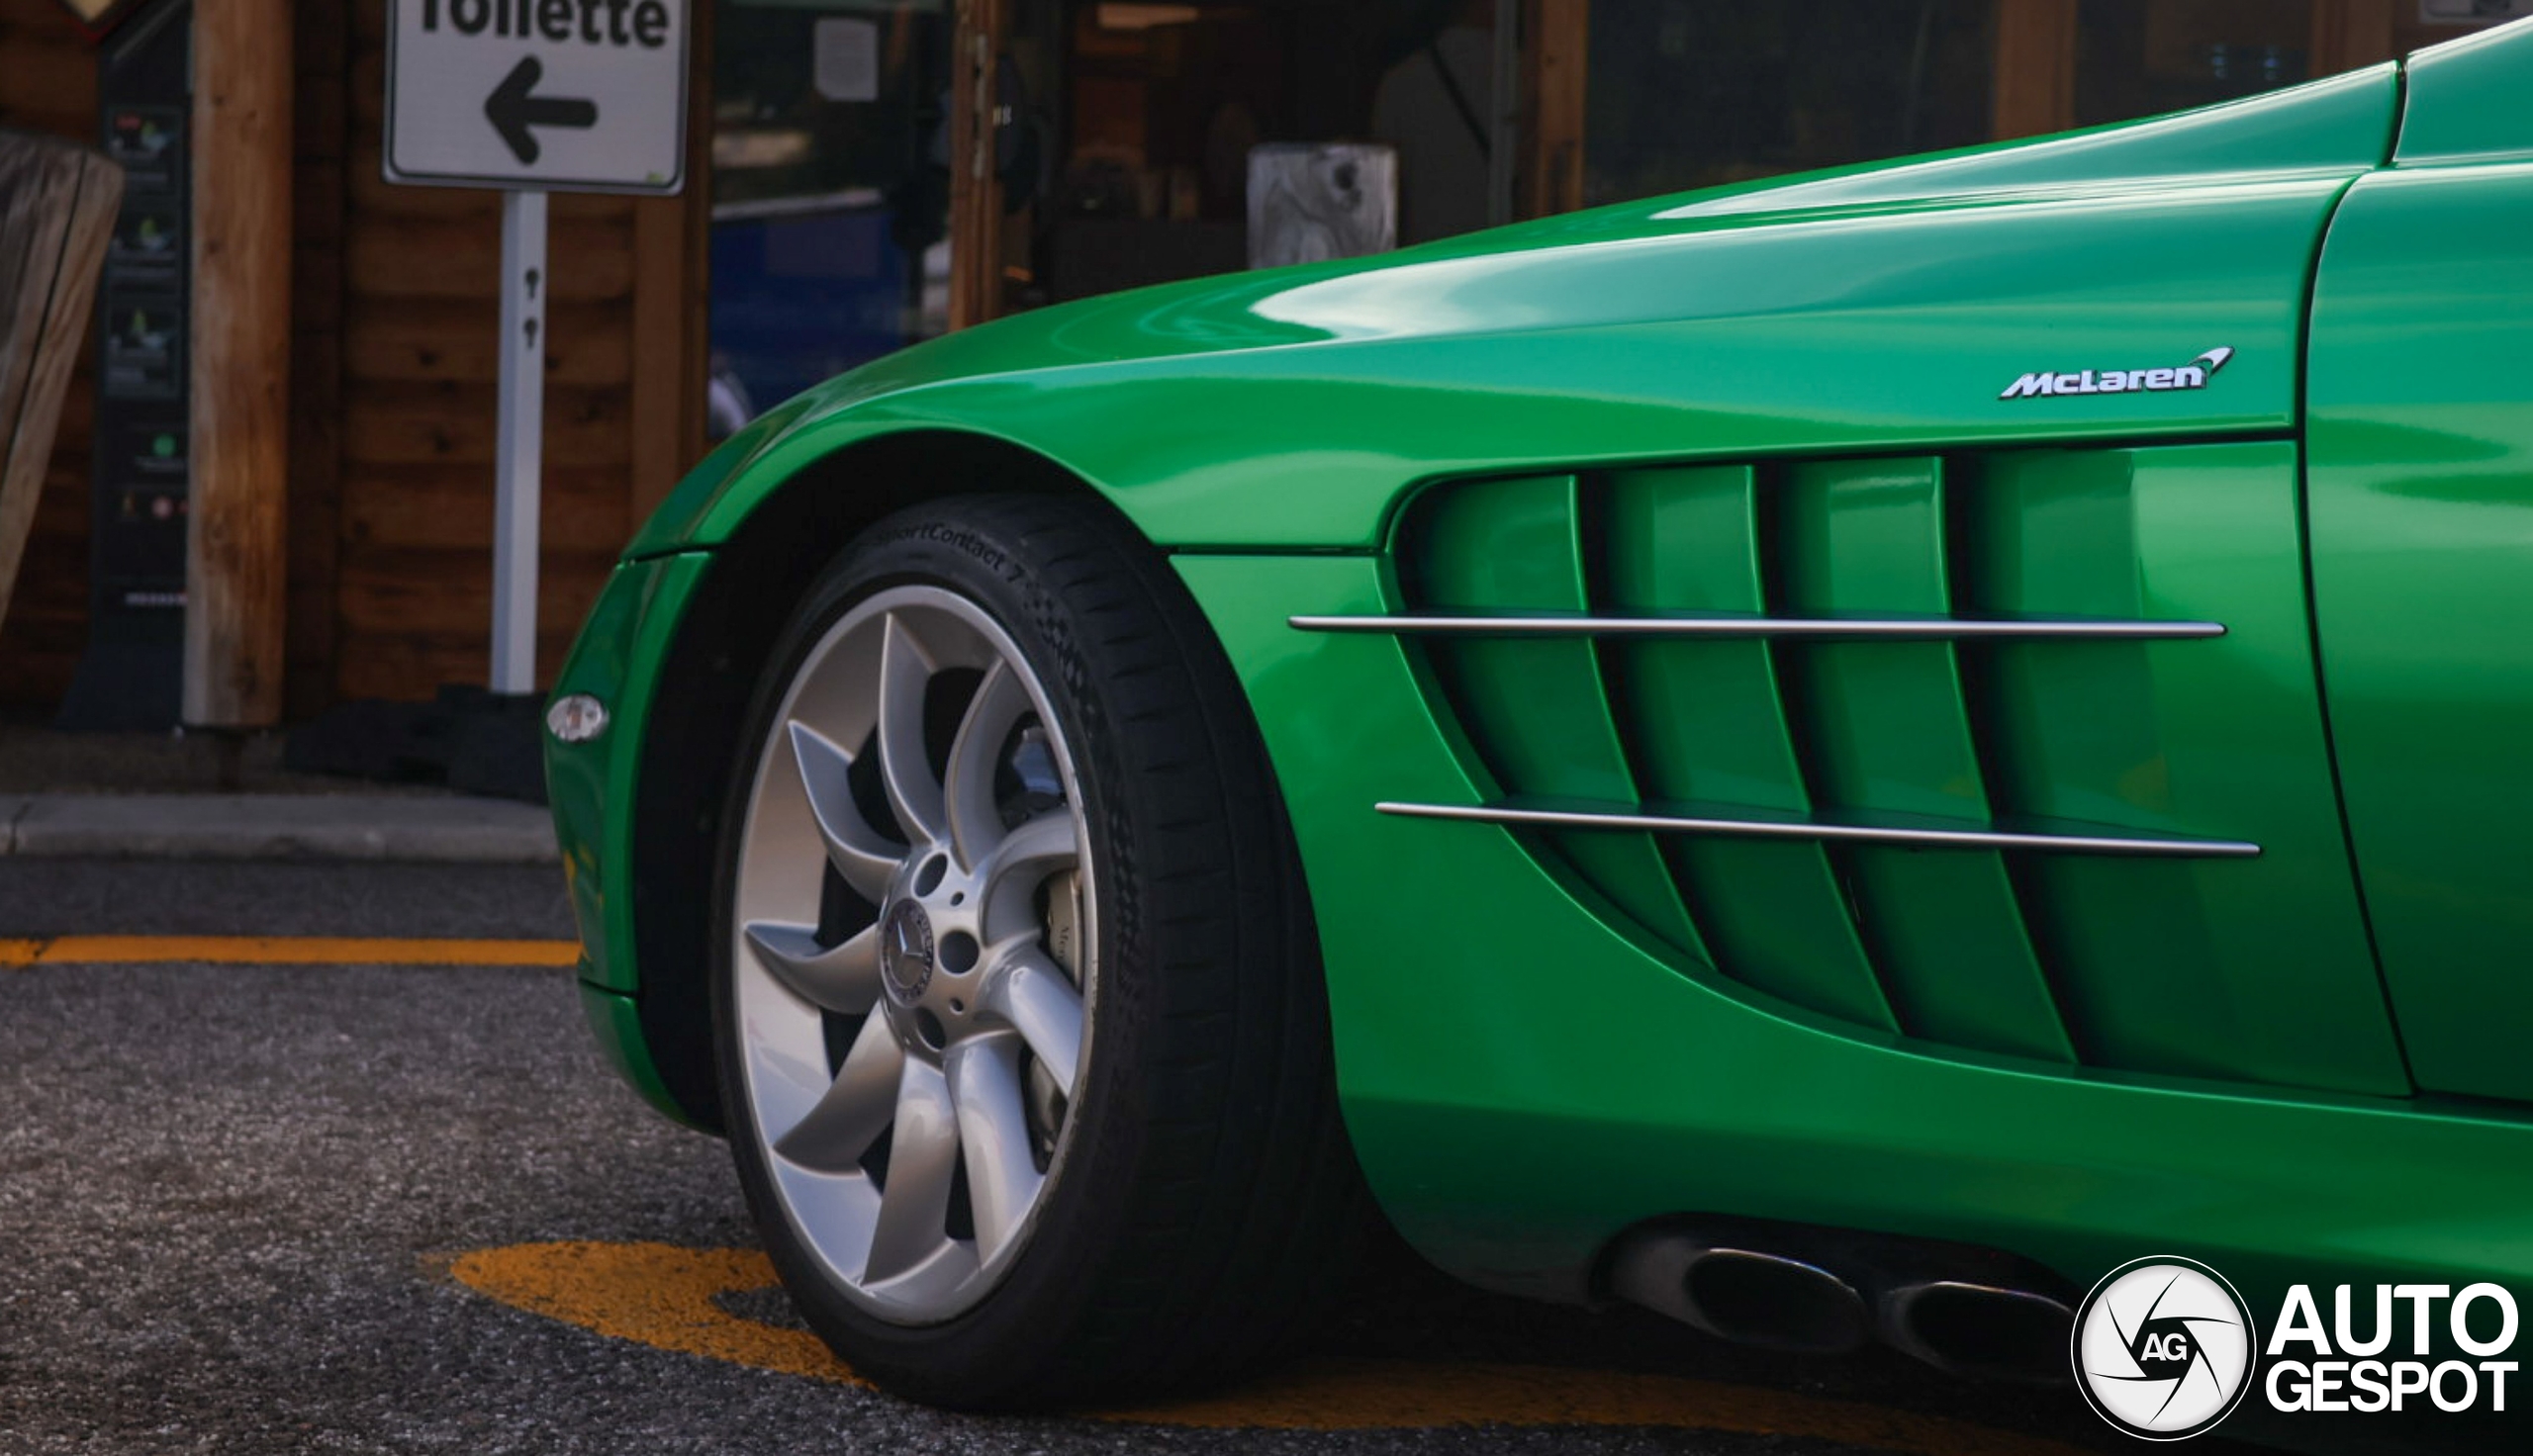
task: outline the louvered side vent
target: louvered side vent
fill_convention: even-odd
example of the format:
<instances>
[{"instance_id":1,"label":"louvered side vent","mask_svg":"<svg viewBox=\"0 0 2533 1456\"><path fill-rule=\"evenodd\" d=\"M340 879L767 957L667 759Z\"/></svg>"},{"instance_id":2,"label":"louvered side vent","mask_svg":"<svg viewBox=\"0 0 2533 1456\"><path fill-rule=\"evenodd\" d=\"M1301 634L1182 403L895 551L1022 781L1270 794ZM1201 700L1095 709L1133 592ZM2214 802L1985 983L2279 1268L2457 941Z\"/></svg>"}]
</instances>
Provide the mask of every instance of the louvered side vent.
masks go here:
<instances>
[{"instance_id":1,"label":"louvered side vent","mask_svg":"<svg viewBox=\"0 0 2533 1456\"><path fill-rule=\"evenodd\" d=\"M2294 446L2280 443L1653 468L1450 483L1419 496L1396 538L1406 609L1391 618L1295 619L1300 629L1395 632L1414 645L1492 796L1478 804L1383 803L1383 811L1502 825L1651 951L1818 1014L1953 1047L2051 1062L2391 1094L2409 1090L2355 902L2320 725L2298 546Z\"/></svg>"},{"instance_id":2,"label":"louvered side vent","mask_svg":"<svg viewBox=\"0 0 2533 1456\"><path fill-rule=\"evenodd\" d=\"M1600 802L1636 802L1641 796L1625 745L1610 715L1601 653L1588 637L1487 637L1433 644L1433 669L1497 783L1513 793ZM1436 609L1508 609L1548 615L1579 613L1588 602L1581 484L1572 476L1475 482L1454 488L1427 518L1414 559L1421 593ZM1707 956L1653 836L1640 832L1550 833L1541 837L1596 889L1667 947L1702 958Z\"/></svg>"}]
</instances>

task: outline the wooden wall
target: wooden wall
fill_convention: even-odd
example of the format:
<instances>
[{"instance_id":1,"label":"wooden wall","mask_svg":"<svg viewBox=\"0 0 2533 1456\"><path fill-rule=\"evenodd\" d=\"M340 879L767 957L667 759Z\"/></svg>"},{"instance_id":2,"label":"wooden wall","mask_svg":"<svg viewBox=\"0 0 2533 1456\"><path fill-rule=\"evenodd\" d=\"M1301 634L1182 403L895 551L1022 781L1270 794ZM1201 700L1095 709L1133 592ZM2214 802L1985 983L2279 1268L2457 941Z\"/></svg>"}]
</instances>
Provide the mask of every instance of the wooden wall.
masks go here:
<instances>
[{"instance_id":1,"label":"wooden wall","mask_svg":"<svg viewBox=\"0 0 2533 1456\"><path fill-rule=\"evenodd\" d=\"M16 591L0 629L0 711L49 711L66 688L85 641L94 331L83 339ZM91 50L57 0L0 0L0 124L93 142L96 136L96 68Z\"/></svg>"},{"instance_id":2,"label":"wooden wall","mask_svg":"<svg viewBox=\"0 0 2533 1456\"><path fill-rule=\"evenodd\" d=\"M342 418L345 198L351 149L346 115L351 12L338 2L300 0L295 30L293 253L288 606L285 641L285 711L294 721L313 717L334 701L332 669L337 631L335 590L343 426Z\"/></svg>"},{"instance_id":3,"label":"wooden wall","mask_svg":"<svg viewBox=\"0 0 2533 1456\"><path fill-rule=\"evenodd\" d=\"M385 7L377 0L354 0L344 51L344 142L339 180L338 353L331 378L309 383L335 391L334 490L313 489L293 532L330 537L330 561L318 541L304 548L302 592L312 610L331 599L330 630L309 629L291 671L303 706L327 691L338 697L426 695L438 682L483 682L488 665L493 511L499 202L494 192L387 186L380 177ZM635 204L616 198L557 196L552 204L539 640L539 681L550 677L631 527ZM316 504L330 493L331 521Z\"/></svg>"},{"instance_id":4,"label":"wooden wall","mask_svg":"<svg viewBox=\"0 0 2533 1456\"><path fill-rule=\"evenodd\" d=\"M383 0L301 0L297 3L292 390L287 694L290 717L301 720L347 696L424 697L442 682L482 682L488 666L500 203L493 192L391 187L379 180L385 29ZM538 673L548 680L633 524L701 449L701 235L688 202L558 196L553 200ZM0 634L0 708L46 713L57 704L86 638L88 389L84 365L64 421L16 604ZM55 0L0 0L0 122L91 137L95 127L94 55ZM654 406L634 410L636 386Z\"/></svg>"}]
</instances>

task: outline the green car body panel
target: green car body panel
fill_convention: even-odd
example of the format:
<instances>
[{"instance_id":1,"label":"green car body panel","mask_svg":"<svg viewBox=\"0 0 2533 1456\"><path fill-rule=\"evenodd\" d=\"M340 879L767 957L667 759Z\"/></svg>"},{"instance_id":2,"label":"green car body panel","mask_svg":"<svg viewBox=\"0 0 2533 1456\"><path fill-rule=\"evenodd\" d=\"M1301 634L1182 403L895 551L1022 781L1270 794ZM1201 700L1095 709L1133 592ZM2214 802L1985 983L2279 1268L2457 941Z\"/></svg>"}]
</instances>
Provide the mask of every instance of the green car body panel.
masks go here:
<instances>
[{"instance_id":1,"label":"green car body panel","mask_svg":"<svg viewBox=\"0 0 2533 1456\"><path fill-rule=\"evenodd\" d=\"M1970 1240L2032 1256L2081 1281L2144 1252L2201 1256L2253 1292L2332 1278L2487 1277L2533 1292L2533 891L2521 826L2532 820L2533 614L2533 417L2516 355L2533 316L2520 239L2533 234L2533 31L2515 27L2389 65L2208 111L2054 138L1582 213L1388 256L1178 284L1048 310L909 349L786 404L713 452L640 532L555 688L608 701L607 734L549 750L595 1025L624 1070L672 1114L637 1013L672 966L650 964L628 861L645 738L674 730L679 686L665 671L688 602L754 514L792 489L849 490L855 453L909 434L982 436L1062 467L1168 550L1243 681L1284 794L1320 926L1347 1120L1373 1190L1410 1241L1448 1269L1496 1288L1588 1300L1600 1250L1640 1220L1710 1212ZM2030 634L1433 635L1293 618L1591 617L2037 623Z\"/></svg>"},{"instance_id":2,"label":"green car body panel","mask_svg":"<svg viewBox=\"0 0 2533 1456\"><path fill-rule=\"evenodd\" d=\"M2533 784L2523 748L2533 736L2533 420L2521 383L2523 344L2533 326L2533 284L2521 266L2533 217L2533 165L2459 164L2388 170L2353 190L2331 234L2317 291L2309 395L2311 551L2321 652L2341 753L2347 811L2390 994L2422 1089L2519 1101L2533 1100L2533 1062L2523 1046L2533 1016Z\"/></svg>"},{"instance_id":3,"label":"green car body panel","mask_svg":"<svg viewBox=\"0 0 2533 1456\"><path fill-rule=\"evenodd\" d=\"M638 988L633 896L629 876L638 746L661 692L660 672L670 639L709 558L690 552L622 564L612 573L554 686L555 696L584 692L610 706L609 731L590 744L569 746L548 742L547 778L567 884L583 946L579 973L584 1009L611 1064L657 1107L684 1122L690 1116L669 1093L641 1034L634 1001Z\"/></svg>"}]
</instances>

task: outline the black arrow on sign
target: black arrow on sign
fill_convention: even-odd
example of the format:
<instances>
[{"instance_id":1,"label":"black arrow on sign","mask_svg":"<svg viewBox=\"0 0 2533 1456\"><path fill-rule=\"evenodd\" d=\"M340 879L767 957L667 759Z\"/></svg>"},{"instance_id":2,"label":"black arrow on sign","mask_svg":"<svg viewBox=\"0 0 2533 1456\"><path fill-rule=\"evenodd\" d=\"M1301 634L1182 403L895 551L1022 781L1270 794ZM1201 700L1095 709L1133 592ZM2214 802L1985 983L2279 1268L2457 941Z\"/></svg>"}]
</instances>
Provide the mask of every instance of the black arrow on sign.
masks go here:
<instances>
[{"instance_id":1,"label":"black arrow on sign","mask_svg":"<svg viewBox=\"0 0 2533 1456\"><path fill-rule=\"evenodd\" d=\"M523 56L490 95L484 107L486 117L522 165L535 163L541 148L530 129L539 126L587 130L597 123L599 112L594 100L530 96L531 91L542 76L543 66L535 55Z\"/></svg>"}]
</instances>

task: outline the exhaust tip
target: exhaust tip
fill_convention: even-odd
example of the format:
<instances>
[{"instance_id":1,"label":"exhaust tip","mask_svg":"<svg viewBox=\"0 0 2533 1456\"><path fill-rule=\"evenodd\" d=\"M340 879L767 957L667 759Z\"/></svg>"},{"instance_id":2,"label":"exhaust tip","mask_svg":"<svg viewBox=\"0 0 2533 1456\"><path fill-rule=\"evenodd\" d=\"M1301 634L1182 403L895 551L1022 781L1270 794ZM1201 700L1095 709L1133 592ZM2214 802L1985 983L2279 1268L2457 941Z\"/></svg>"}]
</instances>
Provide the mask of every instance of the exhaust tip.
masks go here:
<instances>
[{"instance_id":1,"label":"exhaust tip","mask_svg":"<svg viewBox=\"0 0 2533 1456\"><path fill-rule=\"evenodd\" d=\"M1859 1349L1869 1338L1870 1322L1862 1297L1845 1281L1816 1265L1781 1255L1719 1247L1691 1265L1686 1274L1686 1297L1716 1332L1748 1344L1809 1352L1839 1353Z\"/></svg>"},{"instance_id":2,"label":"exhaust tip","mask_svg":"<svg viewBox=\"0 0 2533 1456\"><path fill-rule=\"evenodd\" d=\"M1643 1237L1621 1250L1612 1266L1612 1288L1622 1296L1713 1335L1752 1346L1807 1353L1845 1353L1861 1347L1870 1338L1872 1321L1863 1298L1845 1280L1814 1264L1779 1254L1710 1245L1686 1233Z\"/></svg>"},{"instance_id":3,"label":"exhaust tip","mask_svg":"<svg viewBox=\"0 0 2533 1456\"><path fill-rule=\"evenodd\" d=\"M1893 1347L1950 1373L1974 1378L2057 1385L2070 1379L2067 1355L2072 1334L2074 1312L2059 1300L2031 1292L1966 1282L1939 1280L1894 1286L1884 1296L1881 1307L1885 1337Z\"/></svg>"}]
</instances>

